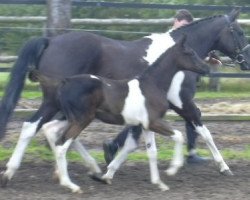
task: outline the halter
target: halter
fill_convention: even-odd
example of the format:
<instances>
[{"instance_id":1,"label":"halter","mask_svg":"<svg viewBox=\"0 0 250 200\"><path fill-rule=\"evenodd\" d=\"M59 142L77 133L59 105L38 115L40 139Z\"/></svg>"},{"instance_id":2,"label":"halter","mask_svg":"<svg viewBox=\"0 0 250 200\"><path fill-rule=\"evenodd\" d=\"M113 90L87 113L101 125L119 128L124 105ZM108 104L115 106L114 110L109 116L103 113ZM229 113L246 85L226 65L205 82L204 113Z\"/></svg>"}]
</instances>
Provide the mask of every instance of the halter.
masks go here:
<instances>
[{"instance_id":1,"label":"halter","mask_svg":"<svg viewBox=\"0 0 250 200\"><path fill-rule=\"evenodd\" d=\"M232 34L234 42L234 46L236 47L234 61L235 62L239 64L244 63L242 62L246 62L246 59L245 61L243 53L249 49L250 48L250 44L247 44L245 47L241 48L240 42L237 38L237 36L233 27L231 23L229 27L230 29L230 31Z\"/></svg>"}]
</instances>

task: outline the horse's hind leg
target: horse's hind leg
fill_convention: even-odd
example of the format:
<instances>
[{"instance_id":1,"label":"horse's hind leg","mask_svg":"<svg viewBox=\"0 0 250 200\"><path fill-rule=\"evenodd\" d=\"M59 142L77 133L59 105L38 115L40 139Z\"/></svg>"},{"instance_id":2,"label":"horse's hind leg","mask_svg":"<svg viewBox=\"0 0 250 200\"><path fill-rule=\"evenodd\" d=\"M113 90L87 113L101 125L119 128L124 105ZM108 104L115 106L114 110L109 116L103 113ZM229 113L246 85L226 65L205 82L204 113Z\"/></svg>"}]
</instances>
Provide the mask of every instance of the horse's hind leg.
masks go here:
<instances>
[{"instance_id":1,"label":"horse's hind leg","mask_svg":"<svg viewBox=\"0 0 250 200\"><path fill-rule=\"evenodd\" d=\"M56 146L55 144L58 139L67 128L68 126L68 121L66 120L54 120L52 121L47 123L43 125L42 130L47 139L54 154L55 154L55 150ZM72 146L77 152L79 152L82 157L86 163L87 167L89 167L91 176L99 176L100 172L101 174L101 170L100 168L97 164L95 160L88 152L80 142L78 139L79 138L77 138L73 141ZM55 166L55 168L54 177L60 179L57 166Z\"/></svg>"},{"instance_id":2,"label":"horse's hind leg","mask_svg":"<svg viewBox=\"0 0 250 200\"><path fill-rule=\"evenodd\" d=\"M88 168L90 169L89 174L91 177L95 179L95 178L99 179L102 172L96 161L89 153L81 143L77 137L72 144L74 149L79 152L81 156L85 161Z\"/></svg>"},{"instance_id":3,"label":"horse's hind leg","mask_svg":"<svg viewBox=\"0 0 250 200\"><path fill-rule=\"evenodd\" d=\"M29 122L24 122L18 141L13 153L11 157L6 165L6 170L2 172L1 173L1 186L4 187L6 186L8 182L14 175L17 170L20 166L23 156L28 145L31 140L35 135L39 129L42 125L44 123L49 120L55 115L57 111L53 106L51 107L44 104L43 104L33 117L31 119Z\"/></svg>"}]
</instances>

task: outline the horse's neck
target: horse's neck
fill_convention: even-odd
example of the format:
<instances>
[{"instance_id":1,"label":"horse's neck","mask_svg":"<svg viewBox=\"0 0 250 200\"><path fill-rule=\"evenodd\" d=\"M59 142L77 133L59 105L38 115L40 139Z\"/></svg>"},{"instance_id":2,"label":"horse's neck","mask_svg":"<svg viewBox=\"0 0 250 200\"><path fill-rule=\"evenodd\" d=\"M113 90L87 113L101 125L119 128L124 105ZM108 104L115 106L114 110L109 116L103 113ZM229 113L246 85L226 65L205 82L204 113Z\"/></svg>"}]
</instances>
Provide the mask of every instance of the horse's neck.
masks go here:
<instances>
[{"instance_id":1,"label":"horse's neck","mask_svg":"<svg viewBox=\"0 0 250 200\"><path fill-rule=\"evenodd\" d=\"M195 22L192 24L182 27L171 32L171 36L173 37L175 41L179 39L183 34L187 34L187 43L190 47L194 49L201 58L205 58L210 51L213 50L217 50L213 48L216 46L216 42L220 32L227 24L226 19L222 17L213 18L215 19L211 19L198 22Z\"/></svg>"},{"instance_id":2,"label":"horse's neck","mask_svg":"<svg viewBox=\"0 0 250 200\"><path fill-rule=\"evenodd\" d=\"M169 53L167 56L167 58L164 58L156 65L151 66L144 71L139 77L140 84L143 85L148 85L146 84L154 85L159 89L165 92L167 92L171 83L172 80L175 74L178 70L174 61L174 59Z\"/></svg>"}]
</instances>

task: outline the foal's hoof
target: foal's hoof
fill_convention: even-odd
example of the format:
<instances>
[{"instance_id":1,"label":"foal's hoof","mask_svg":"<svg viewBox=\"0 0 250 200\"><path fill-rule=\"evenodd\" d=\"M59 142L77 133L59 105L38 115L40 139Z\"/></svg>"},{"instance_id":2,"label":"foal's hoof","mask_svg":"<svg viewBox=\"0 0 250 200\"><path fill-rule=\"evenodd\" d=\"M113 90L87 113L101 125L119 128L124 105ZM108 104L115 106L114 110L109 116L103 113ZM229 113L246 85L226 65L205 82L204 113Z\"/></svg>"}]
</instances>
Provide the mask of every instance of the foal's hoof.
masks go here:
<instances>
[{"instance_id":1,"label":"foal's hoof","mask_svg":"<svg viewBox=\"0 0 250 200\"><path fill-rule=\"evenodd\" d=\"M0 173L0 175L1 187L4 188L6 187L9 181L9 179L4 173L4 171Z\"/></svg>"},{"instance_id":2,"label":"foal's hoof","mask_svg":"<svg viewBox=\"0 0 250 200\"><path fill-rule=\"evenodd\" d=\"M229 169L219 172L223 175L228 176L233 176L234 175L232 171Z\"/></svg>"},{"instance_id":3,"label":"foal's hoof","mask_svg":"<svg viewBox=\"0 0 250 200\"><path fill-rule=\"evenodd\" d=\"M169 176L173 176L177 173L178 169L179 168L171 167L169 168L166 170L165 169L165 173Z\"/></svg>"},{"instance_id":4,"label":"foal's hoof","mask_svg":"<svg viewBox=\"0 0 250 200\"><path fill-rule=\"evenodd\" d=\"M95 173L93 174L89 174L90 178L91 178L96 181L107 184L107 183L103 178L103 174L99 173Z\"/></svg>"}]
</instances>

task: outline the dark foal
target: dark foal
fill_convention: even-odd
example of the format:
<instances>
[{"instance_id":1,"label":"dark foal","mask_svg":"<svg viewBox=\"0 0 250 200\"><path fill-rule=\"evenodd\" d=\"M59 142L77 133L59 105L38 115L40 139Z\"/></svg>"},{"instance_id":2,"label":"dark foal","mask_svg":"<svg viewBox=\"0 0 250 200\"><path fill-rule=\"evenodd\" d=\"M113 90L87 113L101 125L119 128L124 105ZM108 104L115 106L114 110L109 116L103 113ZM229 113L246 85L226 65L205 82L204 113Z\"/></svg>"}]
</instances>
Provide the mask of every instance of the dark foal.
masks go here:
<instances>
[{"instance_id":1,"label":"dark foal","mask_svg":"<svg viewBox=\"0 0 250 200\"><path fill-rule=\"evenodd\" d=\"M173 77L179 70L191 70L195 72L203 74L208 72L209 68L198 56L193 50L185 45L185 36L181 40L163 54L153 65L148 68L139 76L131 80L122 80L120 81L108 79L99 76L89 75L80 75L66 78L58 84L59 88L57 94L60 109L65 116L69 123L68 127L61 137L56 142L55 150L60 184L71 189L74 192L81 192L80 187L71 182L67 172L66 152L71 144L84 128L88 126L90 122L97 118L107 123L118 124L141 125L145 132L150 130L166 136L172 135L176 143L175 150L175 154L168 173L175 174L183 164L182 146L183 142L182 134L178 130L173 130L167 122L163 118L169 106L166 96ZM157 184L160 189L167 190L168 188L160 179L156 159L151 167L151 180L153 184ZM108 165L108 172L101 178L109 184L116 170L120 166ZM54 81L48 81L48 77L37 74L38 80L42 83L47 82L48 84ZM147 141L146 145L148 149L157 147L152 146L151 141Z\"/></svg>"},{"instance_id":2,"label":"dark foal","mask_svg":"<svg viewBox=\"0 0 250 200\"><path fill-rule=\"evenodd\" d=\"M159 34L153 34L134 41L121 41L108 38L95 34L83 32L72 32L51 38L38 38L28 41L21 50L18 59L12 69L10 76L10 81L7 86L0 107L0 137L4 137L6 124L20 96L26 76L32 67L45 74L49 74L60 77L66 77L79 74L93 74L117 80L132 78L140 73L153 63L163 53L177 41L183 33L187 35L187 44L196 51L201 58L205 58L211 50L218 50L230 57L240 64L242 70L246 70L250 69L250 49L242 30L236 20L239 14L239 10L234 10L226 15L221 15L205 18L173 31ZM215 160L218 163L221 173L228 169L215 147L211 139L210 132L202 122L199 112L193 100L195 94L197 74L189 71L183 71L183 73L178 73L174 79L175 84L171 84L169 92L166 96L171 108L177 113L197 132L206 140ZM2 186L6 186L9 180L13 177L20 165L26 149L30 141L38 132L44 124L50 122L59 110L55 96L55 88L51 88L51 85L41 84L43 95L42 103L38 110L31 118L24 122L17 144L13 153L6 165L6 170L1 173L1 182ZM75 148L84 156L86 152L79 143L75 141ZM61 124L61 129L66 128L67 122ZM32 74L28 77L32 79Z\"/></svg>"}]
</instances>

